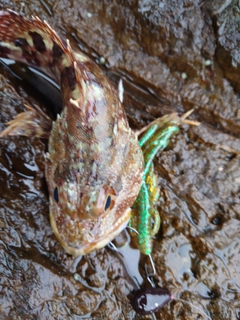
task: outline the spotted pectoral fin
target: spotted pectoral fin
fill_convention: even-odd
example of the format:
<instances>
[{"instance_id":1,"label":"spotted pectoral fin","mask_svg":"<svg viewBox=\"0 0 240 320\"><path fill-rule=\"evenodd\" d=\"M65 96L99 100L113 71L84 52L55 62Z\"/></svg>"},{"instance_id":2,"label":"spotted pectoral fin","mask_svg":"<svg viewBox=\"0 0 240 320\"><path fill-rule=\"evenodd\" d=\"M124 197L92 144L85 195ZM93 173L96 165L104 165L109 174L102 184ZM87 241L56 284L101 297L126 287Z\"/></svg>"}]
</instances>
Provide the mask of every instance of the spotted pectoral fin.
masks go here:
<instances>
[{"instance_id":1,"label":"spotted pectoral fin","mask_svg":"<svg viewBox=\"0 0 240 320\"><path fill-rule=\"evenodd\" d=\"M36 109L26 105L27 111L19 114L12 120L7 123L8 127L0 133L0 137L8 135L14 136L15 135L20 135L24 136L40 138L44 138L48 139L52 126L52 121L40 108L36 107Z\"/></svg>"}]
</instances>

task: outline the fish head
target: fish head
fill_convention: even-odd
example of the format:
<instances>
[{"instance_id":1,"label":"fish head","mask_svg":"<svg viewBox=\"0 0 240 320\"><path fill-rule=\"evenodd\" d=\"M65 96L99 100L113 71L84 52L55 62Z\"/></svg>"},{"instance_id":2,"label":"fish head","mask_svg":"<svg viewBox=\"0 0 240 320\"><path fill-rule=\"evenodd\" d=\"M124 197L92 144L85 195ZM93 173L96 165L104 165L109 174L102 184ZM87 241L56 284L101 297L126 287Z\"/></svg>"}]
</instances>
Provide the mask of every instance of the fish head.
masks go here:
<instances>
[{"instance_id":1,"label":"fish head","mask_svg":"<svg viewBox=\"0 0 240 320\"><path fill-rule=\"evenodd\" d=\"M87 254L103 247L116 237L127 225L130 218L131 208L138 194L142 180L142 174L143 162L141 150L134 141L132 149L130 144L129 152L125 156L121 165L117 166L116 164L100 177L100 171L96 176L91 176L92 172L84 173L73 169L69 163L64 165L63 163L56 165L56 161L52 162L51 159L46 162L46 174L50 196L50 219L52 228L55 235L62 246L68 253L76 256ZM67 173L60 169L65 167L70 168L71 174ZM93 163L91 170L95 167ZM84 167L87 167L86 162Z\"/></svg>"}]
</instances>

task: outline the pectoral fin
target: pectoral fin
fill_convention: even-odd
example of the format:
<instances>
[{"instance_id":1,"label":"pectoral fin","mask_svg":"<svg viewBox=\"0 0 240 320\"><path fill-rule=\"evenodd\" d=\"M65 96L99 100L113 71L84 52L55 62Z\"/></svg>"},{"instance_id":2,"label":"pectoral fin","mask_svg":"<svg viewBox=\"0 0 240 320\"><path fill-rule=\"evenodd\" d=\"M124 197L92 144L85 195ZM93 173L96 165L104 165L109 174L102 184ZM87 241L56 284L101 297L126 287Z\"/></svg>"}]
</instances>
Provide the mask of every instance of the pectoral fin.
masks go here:
<instances>
[{"instance_id":1,"label":"pectoral fin","mask_svg":"<svg viewBox=\"0 0 240 320\"><path fill-rule=\"evenodd\" d=\"M52 128L52 121L41 109L37 107L35 109L29 106L25 105L28 111L19 114L12 120L7 123L8 127L0 133L0 137L8 135L14 136L19 135L31 137L42 138L48 139Z\"/></svg>"}]
</instances>

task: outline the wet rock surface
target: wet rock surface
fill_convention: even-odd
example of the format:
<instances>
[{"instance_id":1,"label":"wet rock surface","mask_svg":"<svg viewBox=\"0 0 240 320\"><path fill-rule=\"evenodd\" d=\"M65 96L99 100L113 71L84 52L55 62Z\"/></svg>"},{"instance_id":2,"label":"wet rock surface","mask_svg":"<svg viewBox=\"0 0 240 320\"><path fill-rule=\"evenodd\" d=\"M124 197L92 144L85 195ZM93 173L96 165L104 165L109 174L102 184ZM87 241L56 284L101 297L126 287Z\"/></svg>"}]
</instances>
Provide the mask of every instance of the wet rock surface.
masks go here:
<instances>
[{"instance_id":1,"label":"wet rock surface","mask_svg":"<svg viewBox=\"0 0 240 320\"><path fill-rule=\"evenodd\" d=\"M157 272L155 279L156 285L169 289L176 297L187 301L204 311L212 319L240 319L240 241L239 237L240 219L240 160L239 63L239 35L238 20L240 15L237 1L113 1L16 1L14 5L7 1L0 1L0 9L11 8L27 16L36 15L45 20L64 38L69 38L74 48L80 48L102 66L108 76L117 84L120 77L124 80L126 111L132 128L139 129L155 118L174 111L182 113L196 106L193 118L202 123L199 127L184 126L165 151L155 159L155 169L158 174L161 191L159 206L162 222L160 231L154 242L153 258ZM44 175L44 161L43 154L47 147L45 141L16 137L0 139L0 238L1 244L0 275L0 319L141 319L132 309L130 300L134 285L123 264L128 264L106 248L81 258L78 263L62 249L52 233L48 215L48 195ZM45 109L49 106L2 67L0 71L0 131L4 128L4 124L25 108L23 104L38 104ZM154 315L159 319L207 319L200 311L189 304L174 300ZM144 266L146 259L142 258L139 265L142 276L145 277ZM144 316L145 320L153 316Z\"/></svg>"}]
</instances>

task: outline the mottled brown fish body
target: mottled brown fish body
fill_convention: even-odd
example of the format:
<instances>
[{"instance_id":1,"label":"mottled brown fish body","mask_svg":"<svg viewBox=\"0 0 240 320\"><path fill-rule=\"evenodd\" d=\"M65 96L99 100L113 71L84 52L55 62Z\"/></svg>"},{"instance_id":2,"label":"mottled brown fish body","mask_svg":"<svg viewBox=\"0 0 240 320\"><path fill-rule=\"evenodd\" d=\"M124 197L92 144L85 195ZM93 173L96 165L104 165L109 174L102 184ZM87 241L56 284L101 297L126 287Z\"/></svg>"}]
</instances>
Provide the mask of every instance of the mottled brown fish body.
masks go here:
<instances>
[{"instance_id":1,"label":"mottled brown fish body","mask_svg":"<svg viewBox=\"0 0 240 320\"><path fill-rule=\"evenodd\" d=\"M50 200L50 219L53 230L57 238L68 253L75 255L85 254L104 246L116 236L126 225L130 216L130 209L138 194L142 182L143 162L143 156L136 137L129 127L125 113L117 92L108 79L94 62L81 53L73 52L68 42L64 44L48 24L36 18L28 20L12 11L0 11L0 56L23 62L36 68L40 68L60 84L63 102L63 111L52 126L49 141L49 149L46 155L46 178L48 185Z\"/></svg>"}]
</instances>

